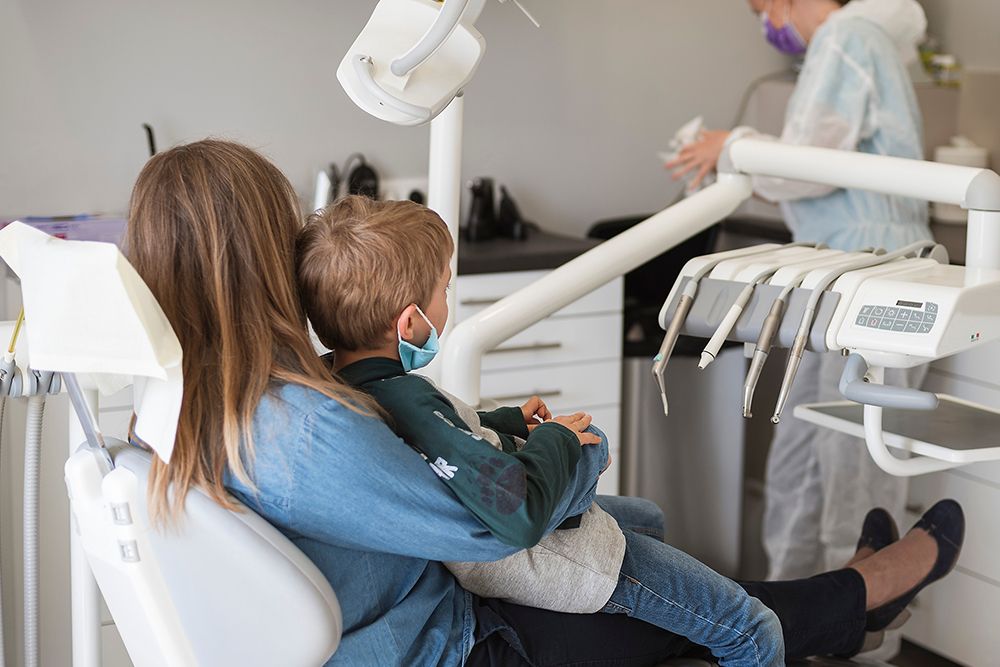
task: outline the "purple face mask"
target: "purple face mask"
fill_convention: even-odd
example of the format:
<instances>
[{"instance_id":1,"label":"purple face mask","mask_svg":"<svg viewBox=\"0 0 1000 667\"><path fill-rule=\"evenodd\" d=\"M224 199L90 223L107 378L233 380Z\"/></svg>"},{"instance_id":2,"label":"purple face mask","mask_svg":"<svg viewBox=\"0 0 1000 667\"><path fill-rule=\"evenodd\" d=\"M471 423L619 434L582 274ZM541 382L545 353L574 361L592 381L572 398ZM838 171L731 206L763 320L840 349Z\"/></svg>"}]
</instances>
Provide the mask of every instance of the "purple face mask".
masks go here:
<instances>
[{"instance_id":1,"label":"purple face mask","mask_svg":"<svg viewBox=\"0 0 1000 667\"><path fill-rule=\"evenodd\" d=\"M768 42L780 52L792 56L799 56L804 54L808 48L806 43L789 19L787 11L783 27L779 28L774 25L768 14L764 12L761 17L763 31Z\"/></svg>"}]
</instances>

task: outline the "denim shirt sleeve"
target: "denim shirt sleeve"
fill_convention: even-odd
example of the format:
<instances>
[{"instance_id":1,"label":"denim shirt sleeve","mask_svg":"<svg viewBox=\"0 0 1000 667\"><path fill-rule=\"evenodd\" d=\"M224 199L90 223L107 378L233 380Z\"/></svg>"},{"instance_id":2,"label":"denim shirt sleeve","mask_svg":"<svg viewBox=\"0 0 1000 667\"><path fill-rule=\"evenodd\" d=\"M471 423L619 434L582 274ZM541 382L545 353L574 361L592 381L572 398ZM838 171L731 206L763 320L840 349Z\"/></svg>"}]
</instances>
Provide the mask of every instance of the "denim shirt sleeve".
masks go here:
<instances>
[{"instance_id":1,"label":"denim shirt sleeve","mask_svg":"<svg viewBox=\"0 0 1000 667\"><path fill-rule=\"evenodd\" d=\"M293 481L288 507L289 527L297 533L341 547L436 560L475 561L498 560L518 550L492 536L485 526L440 482L422 458L378 419L357 413L330 399L314 409L308 417L301 436L306 439L294 464ZM560 524L582 501L597 480L590 464L578 467L550 522L550 529Z\"/></svg>"}]
</instances>

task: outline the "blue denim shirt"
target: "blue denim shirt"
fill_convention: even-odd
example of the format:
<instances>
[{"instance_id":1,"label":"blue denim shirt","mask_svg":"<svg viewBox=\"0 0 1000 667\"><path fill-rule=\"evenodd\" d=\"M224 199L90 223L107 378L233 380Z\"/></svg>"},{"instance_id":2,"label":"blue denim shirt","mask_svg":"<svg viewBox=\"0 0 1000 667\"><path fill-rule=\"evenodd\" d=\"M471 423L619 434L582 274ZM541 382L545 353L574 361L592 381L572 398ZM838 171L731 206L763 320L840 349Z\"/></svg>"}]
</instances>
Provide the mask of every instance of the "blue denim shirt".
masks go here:
<instances>
[{"instance_id":1,"label":"blue denim shirt","mask_svg":"<svg viewBox=\"0 0 1000 667\"><path fill-rule=\"evenodd\" d=\"M255 460L251 471L258 490L253 492L230 475L226 484L235 495L287 535L324 573L338 596L343 615L344 633L341 645L327 665L461 665L471 649L475 625L470 594L463 590L438 560L486 561L500 559L517 550L495 539L435 475L425 461L380 420L359 414L313 390L290 384L279 386L264 396L256 412L253 429ZM587 508L593 500L597 478L607 459L607 440L599 446L586 446L579 465L550 523L550 529Z\"/></svg>"}]
</instances>

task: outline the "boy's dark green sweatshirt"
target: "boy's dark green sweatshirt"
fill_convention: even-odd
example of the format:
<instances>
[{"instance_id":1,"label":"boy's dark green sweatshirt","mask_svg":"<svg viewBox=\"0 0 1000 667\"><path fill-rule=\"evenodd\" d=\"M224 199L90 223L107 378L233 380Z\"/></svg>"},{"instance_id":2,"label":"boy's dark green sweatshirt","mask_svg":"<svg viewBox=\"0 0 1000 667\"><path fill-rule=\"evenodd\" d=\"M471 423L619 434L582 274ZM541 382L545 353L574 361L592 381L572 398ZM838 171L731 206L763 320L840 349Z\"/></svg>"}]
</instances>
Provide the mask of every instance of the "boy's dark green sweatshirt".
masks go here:
<instances>
[{"instance_id":1,"label":"boy's dark green sweatshirt","mask_svg":"<svg viewBox=\"0 0 1000 667\"><path fill-rule=\"evenodd\" d=\"M568 485L581 455L581 448L576 433L556 423L540 424L529 433L520 409L513 406L479 414L482 425L498 433L503 447L502 452L475 434L459 416L451 402L425 378L406 373L398 360L386 358L369 358L348 365L337 373L343 380L371 395L391 417L390 425L400 437L424 456L434 471L485 526L503 542L523 548L534 546L542 537L560 500ZM527 439L519 451L512 437Z\"/></svg>"}]
</instances>

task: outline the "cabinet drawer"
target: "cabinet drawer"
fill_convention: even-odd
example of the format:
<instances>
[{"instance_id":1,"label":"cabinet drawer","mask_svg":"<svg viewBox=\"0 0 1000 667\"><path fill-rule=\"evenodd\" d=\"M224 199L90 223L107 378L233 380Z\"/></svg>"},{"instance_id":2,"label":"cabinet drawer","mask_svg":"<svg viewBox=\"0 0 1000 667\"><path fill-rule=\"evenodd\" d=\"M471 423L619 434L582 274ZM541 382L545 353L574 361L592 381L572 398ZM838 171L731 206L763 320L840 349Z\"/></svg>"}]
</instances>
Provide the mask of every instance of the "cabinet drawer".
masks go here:
<instances>
[{"instance_id":1,"label":"cabinet drawer","mask_svg":"<svg viewBox=\"0 0 1000 667\"><path fill-rule=\"evenodd\" d=\"M932 585L920 594L910 609L913 615L909 622L901 629L905 637L927 648L963 664L979 666L996 665L1000 648L1000 640L997 635L996 619L1000 617L1000 588L956 570L942 581Z\"/></svg>"},{"instance_id":2,"label":"cabinet drawer","mask_svg":"<svg viewBox=\"0 0 1000 667\"><path fill-rule=\"evenodd\" d=\"M1000 582L1000 561L996 558L1000 550L1000 530L996 522L997 508L1000 508L1000 488L970 478L959 472L944 472L916 477L911 480L908 506L916 515L921 513L942 498L953 498L962 505L966 517L967 529L959 566L967 570ZM977 606L971 598L968 603L973 607Z\"/></svg>"},{"instance_id":3,"label":"cabinet drawer","mask_svg":"<svg viewBox=\"0 0 1000 667\"><path fill-rule=\"evenodd\" d=\"M459 276L456 281L458 303L454 321L459 322L495 303L505 297L545 276L549 271L527 271L507 273ZM623 280L618 278L600 287L558 311L553 316L560 317L571 315L602 313L621 311L623 306Z\"/></svg>"},{"instance_id":4,"label":"cabinet drawer","mask_svg":"<svg viewBox=\"0 0 1000 667\"><path fill-rule=\"evenodd\" d=\"M533 395L539 395L553 411L564 412L575 411L589 407L620 403L621 389L621 360L612 360L593 363L484 372L482 376L481 395L483 402L493 401L502 405L513 405L522 403Z\"/></svg>"},{"instance_id":5,"label":"cabinet drawer","mask_svg":"<svg viewBox=\"0 0 1000 667\"><path fill-rule=\"evenodd\" d=\"M482 366L483 371L568 363L579 363L619 357L622 344L622 318L617 312L608 314L563 318L550 318L541 321L483 355Z\"/></svg>"}]
</instances>

